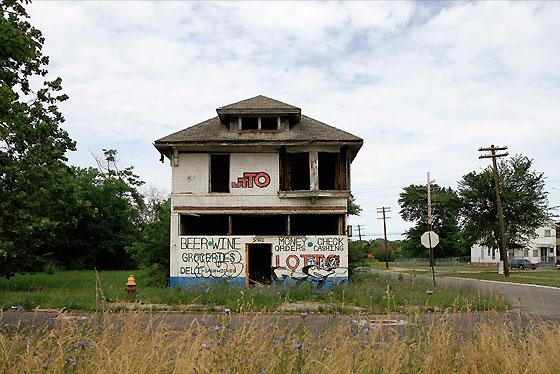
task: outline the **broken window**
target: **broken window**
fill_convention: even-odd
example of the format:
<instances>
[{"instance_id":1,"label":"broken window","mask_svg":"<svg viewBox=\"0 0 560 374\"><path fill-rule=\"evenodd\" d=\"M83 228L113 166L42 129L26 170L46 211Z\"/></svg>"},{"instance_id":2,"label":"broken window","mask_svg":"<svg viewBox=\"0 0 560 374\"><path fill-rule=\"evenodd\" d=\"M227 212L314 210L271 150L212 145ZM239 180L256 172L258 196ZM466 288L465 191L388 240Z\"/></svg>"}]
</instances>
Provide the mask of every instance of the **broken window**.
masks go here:
<instances>
[{"instance_id":1,"label":"broken window","mask_svg":"<svg viewBox=\"0 0 560 374\"><path fill-rule=\"evenodd\" d=\"M229 179L230 159L229 155L211 155L210 166L210 192L229 192Z\"/></svg>"},{"instance_id":2,"label":"broken window","mask_svg":"<svg viewBox=\"0 0 560 374\"><path fill-rule=\"evenodd\" d=\"M286 153L285 150L281 150L280 155L280 189L284 191L305 190L310 190L310 185L309 153L305 152L299 153Z\"/></svg>"},{"instance_id":3,"label":"broken window","mask_svg":"<svg viewBox=\"0 0 560 374\"><path fill-rule=\"evenodd\" d=\"M182 214L180 217L180 235L227 235L229 231L229 215L214 215Z\"/></svg>"},{"instance_id":4,"label":"broken window","mask_svg":"<svg viewBox=\"0 0 560 374\"><path fill-rule=\"evenodd\" d=\"M244 130L258 130L258 118L256 117L246 117L242 118L242 125L241 129Z\"/></svg>"},{"instance_id":5,"label":"broken window","mask_svg":"<svg viewBox=\"0 0 560 374\"><path fill-rule=\"evenodd\" d=\"M319 152L318 157L319 190L347 190L346 171L346 150L344 147L340 153L335 153Z\"/></svg>"},{"instance_id":6,"label":"broken window","mask_svg":"<svg viewBox=\"0 0 560 374\"><path fill-rule=\"evenodd\" d=\"M336 190L336 182L338 154L336 153L330 153L320 152L318 155L318 165L319 187L320 190Z\"/></svg>"},{"instance_id":7,"label":"broken window","mask_svg":"<svg viewBox=\"0 0 560 374\"><path fill-rule=\"evenodd\" d=\"M290 216L290 234L295 236L300 235L340 235L340 228L339 224L342 216L337 214L295 214Z\"/></svg>"},{"instance_id":8,"label":"broken window","mask_svg":"<svg viewBox=\"0 0 560 374\"><path fill-rule=\"evenodd\" d=\"M232 235L287 235L287 215L236 215L232 217Z\"/></svg>"},{"instance_id":9,"label":"broken window","mask_svg":"<svg viewBox=\"0 0 560 374\"><path fill-rule=\"evenodd\" d=\"M261 120L261 130L277 130L278 128L278 118L276 117L262 117Z\"/></svg>"}]
</instances>

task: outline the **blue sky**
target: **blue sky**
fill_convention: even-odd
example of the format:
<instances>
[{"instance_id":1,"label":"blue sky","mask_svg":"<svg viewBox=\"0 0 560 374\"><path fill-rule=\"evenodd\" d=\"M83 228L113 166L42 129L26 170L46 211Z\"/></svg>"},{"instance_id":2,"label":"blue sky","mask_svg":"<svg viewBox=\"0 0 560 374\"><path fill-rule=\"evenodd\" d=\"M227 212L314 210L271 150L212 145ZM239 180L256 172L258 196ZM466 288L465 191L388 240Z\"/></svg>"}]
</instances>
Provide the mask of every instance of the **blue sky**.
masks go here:
<instances>
[{"instance_id":1,"label":"blue sky","mask_svg":"<svg viewBox=\"0 0 560 374\"><path fill-rule=\"evenodd\" d=\"M37 1L28 7L32 23L42 31L46 39L44 50L50 57L50 75L62 77L64 90L71 98L60 107L66 118L65 127L78 144L78 151L69 154L70 163L82 166L95 165L91 152L101 155L101 148L117 148L122 166L132 165L147 184L169 192L171 169L160 162L152 141L216 115L215 108L261 94L301 107L304 114L364 138L364 146L352 165L353 192L364 213L350 222L364 225L366 234L380 236L383 223L377 219L376 207L389 206L393 209L386 227L394 240L411 225L399 219L397 197L405 185L425 183L427 170L439 185L455 187L463 174L488 166L488 160L478 160L480 146L508 145L510 154L520 153L534 159L534 169L545 173L551 205L560 205L559 139L560 97L560 2L361 2L178 2Z\"/></svg>"}]
</instances>

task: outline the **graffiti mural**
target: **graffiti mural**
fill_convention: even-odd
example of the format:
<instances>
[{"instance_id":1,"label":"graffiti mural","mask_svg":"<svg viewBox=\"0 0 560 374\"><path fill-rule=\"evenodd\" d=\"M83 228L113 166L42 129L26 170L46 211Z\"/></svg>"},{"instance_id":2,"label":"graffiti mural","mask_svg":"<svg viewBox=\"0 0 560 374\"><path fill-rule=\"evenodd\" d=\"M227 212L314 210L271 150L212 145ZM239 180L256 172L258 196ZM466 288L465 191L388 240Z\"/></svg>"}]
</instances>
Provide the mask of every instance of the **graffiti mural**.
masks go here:
<instances>
[{"instance_id":1,"label":"graffiti mural","mask_svg":"<svg viewBox=\"0 0 560 374\"><path fill-rule=\"evenodd\" d=\"M239 251L229 251L227 252L218 252L190 253L184 252L181 257L184 263L192 265L190 266L181 266L179 272L181 275L192 276L199 278L210 278L237 277L242 274L244 267L242 255Z\"/></svg>"},{"instance_id":2,"label":"graffiti mural","mask_svg":"<svg viewBox=\"0 0 560 374\"><path fill-rule=\"evenodd\" d=\"M292 238L279 238L274 250L272 269L274 283L286 286L293 284L297 285L307 281L311 282L319 288L327 288L333 285L347 282L348 277L347 260L344 253L346 252L345 237L317 237L313 238L301 237Z\"/></svg>"},{"instance_id":3,"label":"graffiti mural","mask_svg":"<svg viewBox=\"0 0 560 374\"><path fill-rule=\"evenodd\" d=\"M304 266L300 271L283 267L272 267L272 272L275 284L280 284L284 286L288 286L292 284L298 285L306 281L312 282L318 288L329 287L333 284L341 284L347 282L347 268L327 267L321 267L314 264Z\"/></svg>"},{"instance_id":4,"label":"graffiti mural","mask_svg":"<svg viewBox=\"0 0 560 374\"><path fill-rule=\"evenodd\" d=\"M239 177L236 182L232 182L232 188L252 188L255 186L261 188L267 187L270 183L271 179L269 174L265 172L244 172L243 177Z\"/></svg>"},{"instance_id":5,"label":"graffiti mural","mask_svg":"<svg viewBox=\"0 0 560 374\"><path fill-rule=\"evenodd\" d=\"M178 285L184 288L190 288L208 284L221 279L228 279L233 284L242 286L246 284L247 271L251 270L255 274L264 271L274 284L288 287L310 281L315 287L325 289L337 284L348 283L347 239L342 236L304 236L284 237L248 236L181 236L176 242L176 253L173 257L170 278L172 286ZM248 246L254 243L267 244L270 252L265 260L251 264L247 262Z\"/></svg>"}]
</instances>

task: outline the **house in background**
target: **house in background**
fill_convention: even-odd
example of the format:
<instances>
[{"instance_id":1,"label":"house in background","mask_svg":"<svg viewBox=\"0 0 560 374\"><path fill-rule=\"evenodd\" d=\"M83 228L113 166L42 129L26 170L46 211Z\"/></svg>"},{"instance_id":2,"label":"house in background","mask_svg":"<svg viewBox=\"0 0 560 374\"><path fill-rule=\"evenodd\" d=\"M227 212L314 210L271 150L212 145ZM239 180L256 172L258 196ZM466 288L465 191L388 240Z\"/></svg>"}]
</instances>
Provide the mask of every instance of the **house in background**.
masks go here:
<instances>
[{"instance_id":1,"label":"house in background","mask_svg":"<svg viewBox=\"0 0 560 374\"><path fill-rule=\"evenodd\" d=\"M517 249L513 250L513 256L510 251L508 259L527 259L534 263L539 264L543 266L555 264L558 255L557 242L557 225L553 223L549 225L540 227L536 230L536 237L530 240L528 247L524 249ZM500 260L499 249L495 249L474 245L471 249L471 264L474 266L492 266L497 267Z\"/></svg>"},{"instance_id":2,"label":"house in background","mask_svg":"<svg viewBox=\"0 0 560 374\"><path fill-rule=\"evenodd\" d=\"M350 196L350 165L363 143L361 138L303 115L299 108L261 95L216 109L218 116L155 141L155 146L164 158L168 159L172 168L170 266L171 287L196 288L220 280L228 280L234 284L241 285L310 281L321 287L348 281L348 242L346 230L347 201Z\"/></svg>"}]
</instances>

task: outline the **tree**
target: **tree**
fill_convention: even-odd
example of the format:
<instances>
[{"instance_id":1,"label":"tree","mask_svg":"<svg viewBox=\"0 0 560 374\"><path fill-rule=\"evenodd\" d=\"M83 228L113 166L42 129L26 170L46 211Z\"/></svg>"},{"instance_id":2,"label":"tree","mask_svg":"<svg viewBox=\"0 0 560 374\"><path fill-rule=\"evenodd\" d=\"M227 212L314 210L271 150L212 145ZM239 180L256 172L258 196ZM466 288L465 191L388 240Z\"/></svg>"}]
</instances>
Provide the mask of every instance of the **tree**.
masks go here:
<instances>
[{"instance_id":1,"label":"tree","mask_svg":"<svg viewBox=\"0 0 560 374\"><path fill-rule=\"evenodd\" d=\"M66 268L75 269L91 268L96 267L100 269L120 269L132 266L132 262L125 248L140 239L140 231L143 224L141 213L144 208L143 198L137 188L144 183L133 172L133 167L119 168L116 158L117 151L103 149L104 157L96 157L98 168L72 168L74 176L72 182L73 189L72 202L70 214L75 220L76 224L60 237L68 238L58 247L54 253L56 261Z\"/></svg>"},{"instance_id":2,"label":"tree","mask_svg":"<svg viewBox=\"0 0 560 374\"><path fill-rule=\"evenodd\" d=\"M547 213L548 205L547 193L544 189L544 174L531 170L533 160L521 155L516 155L510 159L502 160L498 163L498 171L505 226L507 249L525 248L530 239L536 236L535 230L548 221L549 217ZM498 214L495 185L492 170L490 166L479 172L472 172L464 176L459 183L459 194L463 203L462 213L464 218L463 226L465 234L469 241L490 248L499 248L500 231L498 221Z\"/></svg>"},{"instance_id":3,"label":"tree","mask_svg":"<svg viewBox=\"0 0 560 374\"><path fill-rule=\"evenodd\" d=\"M348 200L347 207L348 205L348 215L357 215L359 216L362 210L361 206L356 203L354 198L352 197L351 196Z\"/></svg>"},{"instance_id":4,"label":"tree","mask_svg":"<svg viewBox=\"0 0 560 374\"><path fill-rule=\"evenodd\" d=\"M459 214L461 207L461 202L457 193L451 188L445 188L433 183L432 188L432 228L440 237L440 244L433 248L435 257L465 256L470 246L463 241L459 223ZM405 240L402 244L403 255L413 257L428 257L429 250L422 245L420 241L421 235L428 230L428 200L425 186L413 184L404 188L399 197L400 215L405 221L414 222L415 226L405 232Z\"/></svg>"},{"instance_id":5,"label":"tree","mask_svg":"<svg viewBox=\"0 0 560 374\"><path fill-rule=\"evenodd\" d=\"M169 256L170 250L170 217L171 213L170 198L165 200L155 203L153 207L153 214L151 219L144 224L140 232L140 239L125 248L136 264L148 267L151 271L151 275L156 284L162 286L168 286L169 282L169 270L170 260Z\"/></svg>"},{"instance_id":6,"label":"tree","mask_svg":"<svg viewBox=\"0 0 560 374\"><path fill-rule=\"evenodd\" d=\"M27 21L29 17L22 4L13 0L3 0L1 5L2 15L0 19L0 64L0 276L9 276L18 271L35 270L45 262L52 248L58 243L57 234L76 222L65 212L66 198L70 192L66 183L72 175L66 163L65 152L75 149L75 143L60 126L65 121L57 106L68 98L61 90L61 79L57 78L52 81L44 81L43 86L36 89L31 83L47 75L48 57L42 54L44 39L41 33Z\"/></svg>"}]
</instances>

